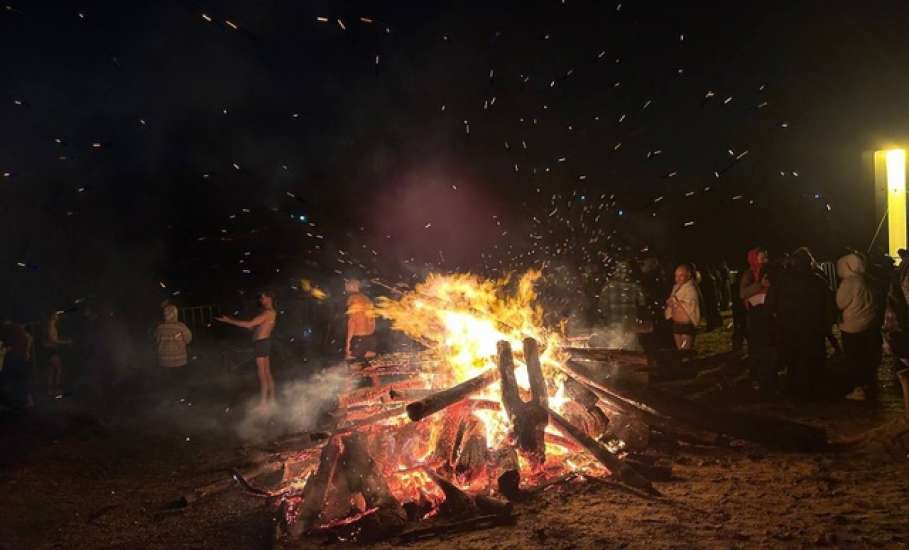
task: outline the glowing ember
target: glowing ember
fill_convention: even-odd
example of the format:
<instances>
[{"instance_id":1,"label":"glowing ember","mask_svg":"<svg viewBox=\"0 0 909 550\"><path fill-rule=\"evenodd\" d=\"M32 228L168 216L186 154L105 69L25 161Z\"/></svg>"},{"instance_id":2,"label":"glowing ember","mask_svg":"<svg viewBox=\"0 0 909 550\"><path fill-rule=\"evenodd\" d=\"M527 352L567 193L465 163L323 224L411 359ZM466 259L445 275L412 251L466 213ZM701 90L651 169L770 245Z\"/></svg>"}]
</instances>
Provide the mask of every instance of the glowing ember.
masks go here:
<instances>
[{"instance_id":1,"label":"glowing ember","mask_svg":"<svg viewBox=\"0 0 909 550\"><path fill-rule=\"evenodd\" d=\"M579 473L601 475L610 473L602 464L603 457L584 452L600 444L593 439L602 433L608 420L569 398L559 366L567 359L561 333L544 327L534 288L541 272L531 271L518 278L490 280L471 274L433 275L397 299L380 299L375 313L390 320L393 327L428 347L414 363L388 362L378 357L355 376L373 379L373 386L348 392L339 399L348 431L360 433L351 447L344 438L325 447L317 469L314 462L307 462L308 479L302 490L297 482L287 486L296 493L287 500L287 517L293 522L302 496L308 493L316 499L300 513L302 529L346 524L371 512L377 506L409 504L411 512L428 517L460 504L447 502L458 488L469 495L488 495L497 491L510 498L519 485L533 486ZM427 397L409 405L405 416L398 395L420 391ZM549 419L551 414L565 426L577 428L574 434L562 433ZM381 383L381 376L407 374L407 379ZM361 484L363 492L348 492L345 483ZM413 414L414 405L421 405L425 414ZM316 287L303 280L304 289L310 292ZM532 391L527 362L534 380Z\"/></svg>"}]
</instances>

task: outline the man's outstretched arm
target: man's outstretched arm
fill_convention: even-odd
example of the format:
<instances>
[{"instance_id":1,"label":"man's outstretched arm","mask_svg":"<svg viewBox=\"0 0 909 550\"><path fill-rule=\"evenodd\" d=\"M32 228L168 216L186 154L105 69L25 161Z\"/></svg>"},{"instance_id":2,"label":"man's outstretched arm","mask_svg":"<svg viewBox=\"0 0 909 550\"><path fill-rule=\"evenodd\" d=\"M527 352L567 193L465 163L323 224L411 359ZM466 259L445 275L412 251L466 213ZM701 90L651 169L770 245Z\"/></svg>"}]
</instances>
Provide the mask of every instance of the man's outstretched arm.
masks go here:
<instances>
[{"instance_id":1,"label":"man's outstretched arm","mask_svg":"<svg viewBox=\"0 0 909 550\"><path fill-rule=\"evenodd\" d=\"M252 329L266 322L267 314L263 312L249 321L245 321L226 316L217 317L216 320L222 322L243 328Z\"/></svg>"}]
</instances>

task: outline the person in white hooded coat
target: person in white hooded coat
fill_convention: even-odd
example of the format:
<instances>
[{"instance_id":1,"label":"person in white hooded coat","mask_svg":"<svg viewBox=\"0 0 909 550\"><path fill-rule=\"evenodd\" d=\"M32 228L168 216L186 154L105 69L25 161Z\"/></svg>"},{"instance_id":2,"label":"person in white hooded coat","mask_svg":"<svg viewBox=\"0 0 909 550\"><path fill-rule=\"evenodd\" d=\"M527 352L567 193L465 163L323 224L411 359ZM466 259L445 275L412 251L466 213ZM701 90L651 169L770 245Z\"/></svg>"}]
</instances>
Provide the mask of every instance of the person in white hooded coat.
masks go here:
<instances>
[{"instance_id":1,"label":"person in white hooded coat","mask_svg":"<svg viewBox=\"0 0 909 550\"><path fill-rule=\"evenodd\" d=\"M672 329L674 341L678 350L689 350L693 349L696 330L701 320L700 301L700 294L694 281L692 270L689 266L683 264L677 267L674 274L675 283L671 293L666 302L665 318L672 321Z\"/></svg>"},{"instance_id":2,"label":"person in white hooded coat","mask_svg":"<svg viewBox=\"0 0 909 550\"><path fill-rule=\"evenodd\" d=\"M881 340L880 328L876 323L876 306L872 291L865 273L865 262L859 255L852 253L840 258L836 263L837 273L840 280L836 295L836 303L842 317L838 324L841 334L844 352L849 368L849 381L854 389L846 398L856 400L864 400L869 392L874 392Z\"/></svg>"}]
</instances>

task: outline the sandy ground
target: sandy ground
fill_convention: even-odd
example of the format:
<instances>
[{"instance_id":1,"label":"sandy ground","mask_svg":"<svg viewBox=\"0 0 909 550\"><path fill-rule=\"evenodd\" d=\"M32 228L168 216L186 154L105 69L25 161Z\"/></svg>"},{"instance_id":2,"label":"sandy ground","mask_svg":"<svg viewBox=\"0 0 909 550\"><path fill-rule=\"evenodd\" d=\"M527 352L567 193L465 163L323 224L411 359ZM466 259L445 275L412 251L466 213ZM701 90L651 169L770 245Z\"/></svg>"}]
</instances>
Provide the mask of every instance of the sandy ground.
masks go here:
<instances>
[{"instance_id":1,"label":"sandy ground","mask_svg":"<svg viewBox=\"0 0 909 550\"><path fill-rule=\"evenodd\" d=\"M738 403L742 408L792 418L826 427L833 436L840 439L871 432L862 442L834 452L811 454L781 453L738 440L725 447L682 446L660 452L673 466L674 480L655 484L664 497L648 500L613 485L586 481L556 486L516 508L518 525L473 532L410 545L414 548L639 548L870 547L901 548L909 546L909 435L896 436L909 428L889 364L881 371L882 401L872 405L833 400L820 403ZM5 418L0 428L3 443L0 464L0 548L177 548L248 549L273 547L273 513L263 500L247 495L236 487L171 514L158 514L164 505L184 493L224 476L223 469L243 463L243 443L231 428L238 415L219 396L155 406L151 400L125 396L102 412L86 408L77 399L39 403L40 409L23 418ZM729 335L719 331L702 339L701 346L708 352L722 347ZM322 546L314 541L302 541L297 548ZM188 417L207 417L207 422L183 422ZM376 548L397 546L389 542Z\"/></svg>"}]
</instances>

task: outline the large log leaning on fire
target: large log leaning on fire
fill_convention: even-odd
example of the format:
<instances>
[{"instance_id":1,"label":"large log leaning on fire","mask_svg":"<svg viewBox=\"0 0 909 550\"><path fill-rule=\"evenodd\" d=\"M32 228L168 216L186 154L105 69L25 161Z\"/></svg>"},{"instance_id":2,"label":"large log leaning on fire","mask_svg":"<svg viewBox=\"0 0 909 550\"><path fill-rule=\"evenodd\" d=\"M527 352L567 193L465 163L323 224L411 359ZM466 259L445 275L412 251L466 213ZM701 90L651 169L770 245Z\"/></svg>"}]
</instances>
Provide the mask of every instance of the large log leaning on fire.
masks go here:
<instances>
[{"instance_id":1,"label":"large log leaning on fire","mask_svg":"<svg viewBox=\"0 0 909 550\"><path fill-rule=\"evenodd\" d=\"M464 399L498 380L499 374L496 369L489 369L481 374L457 385L430 395L407 405L407 413L412 421L418 421Z\"/></svg>"},{"instance_id":2,"label":"large log leaning on fire","mask_svg":"<svg viewBox=\"0 0 909 550\"><path fill-rule=\"evenodd\" d=\"M459 402L445 409L441 416L439 428L435 446L431 451L430 462L434 464L440 464L443 469L450 469L457 460L458 448L460 444L459 437L463 435L462 424L470 412L465 403Z\"/></svg>"},{"instance_id":3,"label":"large log leaning on fire","mask_svg":"<svg viewBox=\"0 0 909 550\"><path fill-rule=\"evenodd\" d=\"M521 398L514 371L514 364L510 342L500 340L497 344L497 363L501 380L502 402L509 417L512 421L519 450L532 462L541 465L545 460L545 448L544 431L548 421L546 409L548 402L545 379L542 373L536 341L528 337L524 342L524 355L531 386L531 400L525 403Z\"/></svg>"},{"instance_id":4,"label":"large log leaning on fire","mask_svg":"<svg viewBox=\"0 0 909 550\"><path fill-rule=\"evenodd\" d=\"M485 472L485 468L487 463L488 451L485 427L480 420L472 415L468 415L464 419L460 430L461 434L459 445L455 448L456 454L452 461L455 476L461 481L468 482L476 478Z\"/></svg>"},{"instance_id":5,"label":"large log leaning on fire","mask_svg":"<svg viewBox=\"0 0 909 550\"><path fill-rule=\"evenodd\" d=\"M316 525L319 516L322 511L325 502L326 494L332 479L335 475L338 464L343 448L340 436L334 436L323 446L318 468L306 481L303 491L303 502L295 522L290 526L289 533L294 538L299 538L304 533Z\"/></svg>"},{"instance_id":6,"label":"large log leaning on fire","mask_svg":"<svg viewBox=\"0 0 909 550\"><path fill-rule=\"evenodd\" d=\"M442 515L455 517L476 514L478 509L476 504L472 498L453 484L438 474L430 468L424 468L426 473L444 493L445 499L439 507L439 511Z\"/></svg>"},{"instance_id":7,"label":"large log leaning on fire","mask_svg":"<svg viewBox=\"0 0 909 550\"><path fill-rule=\"evenodd\" d=\"M601 362L615 362L630 366L646 367L652 364L651 360L646 353L633 351L611 349L595 348L582 348L571 347L563 349L571 355L590 360Z\"/></svg>"},{"instance_id":8,"label":"large log leaning on fire","mask_svg":"<svg viewBox=\"0 0 909 550\"><path fill-rule=\"evenodd\" d=\"M614 394L608 393L595 382L576 370L574 364L569 360L569 365L561 370L569 377L566 383L566 390L573 399L588 404L592 395L594 402L600 401L607 410L607 416L615 413L623 415L636 415L651 428L679 441L695 445L716 445L721 443L723 438L716 433L700 431L693 428L687 429L676 422L655 414L650 410L639 408L632 403L616 398Z\"/></svg>"},{"instance_id":9,"label":"large log leaning on fire","mask_svg":"<svg viewBox=\"0 0 909 550\"><path fill-rule=\"evenodd\" d=\"M591 379L582 373L570 362L559 367L566 374L590 388L609 404L618 407L631 406L641 411L648 422L654 425L667 423L667 419L718 433L722 433L763 444L773 448L802 451L823 450L829 446L826 432L822 429L782 419L739 413L724 409L707 407L654 388L642 389L623 388L621 392Z\"/></svg>"},{"instance_id":10,"label":"large log leaning on fire","mask_svg":"<svg viewBox=\"0 0 909 550\"><path fill-rule=\"evenodd\" d=\"M490 473L496 478L496 485L499 493L510 501L515 501L520 500L523 496L520 486L520 467L517 452L513 447L509 446L490 452L490 460L491 466Z\"/></svg>"},{"instance_id":11,"label":"large log leaning on fire","mask_svg":"<svg viewBox=\"0 0 909 550\"><path fill-rule=\"evenodd\" d=\"M573 425L560 415L554 411L547 409L549 415L556 427L579 444L605 466L609 469L619 482L651 495L659 495L659 493L648 480L618 458L604 446Z\"/></svg>"},{"instance_id":12,"label":"large log leaning on fire","mask_svg":"<svg viewBox=\"0 0 909 550\"><path fill-rule=\"evenodd\" d=\"M407 520L407 515L399 501L392 494L385 479L376 463L369 454L365 434L356 432L344 438L344 450L341 460L343 471L347 478L347 486L352 494L361 493L368 509L377 508L375 513L364 517L361 521L363 529L363 539L378 540L401 531Z\"/></svg>"},{"instance_id":13,"label":"large log leaning on fire","mask_svg":"<svg viewBox=\"0 0 909 550\"><path fill-rule=\"evenodd\" d=\"M389 383L385 385L362 388L345 393L339 396L337 405L341 408L345 408L358 403L389 398L391 390L400 391L414 389L421 389L425 387L425 383L421 380L414 379L410 380L401 380Z\"/></svg>"}]
</instances>

